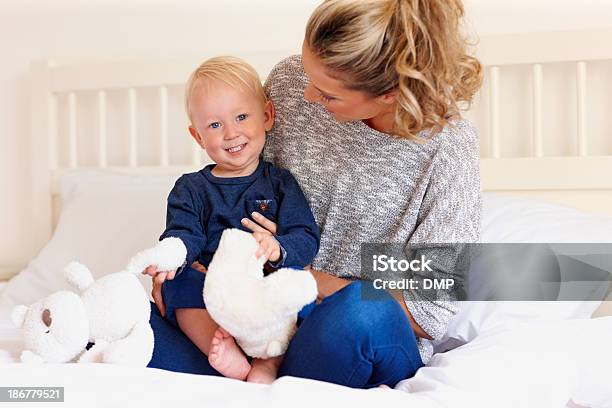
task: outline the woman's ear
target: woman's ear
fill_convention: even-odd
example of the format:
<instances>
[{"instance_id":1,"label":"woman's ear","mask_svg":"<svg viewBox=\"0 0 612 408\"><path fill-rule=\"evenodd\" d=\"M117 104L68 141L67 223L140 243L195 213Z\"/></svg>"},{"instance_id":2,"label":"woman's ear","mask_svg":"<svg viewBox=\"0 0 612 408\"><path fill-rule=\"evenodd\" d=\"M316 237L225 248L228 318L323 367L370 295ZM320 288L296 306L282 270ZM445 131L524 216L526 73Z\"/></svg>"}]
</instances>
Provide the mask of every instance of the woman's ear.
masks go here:
<instances>
[{"instance_id":1,"label":"woman's ear","mask_svg":"<svg viewBox=\"0 0 612 408\"><path fill-rule=\"evenodd\" d=\"M383 104L389 105L395 103L397 99L398 91L397 89L393 89L378 97L377 98L378 103Z\"/></svg>"},{"instance_id":2,"label":"woman's ear","mask_svg":"<svg viewBox=\"0 0 612 408\"><path fill-rule=\"evenodd\" d=\"M275 115L275 109L273 104L271 101L267 101L264 106L264 125L266 132L270 131L272 128L274 123Z\"/></svg>"},{"instance_id":3,"label":"woman's ear","mask_svg":"<svg viewBox=\"0 0 612 408\"><path fill-rule=\"evenodd\" d=\"M206 150L205 143L204 145L204 140L193 125L190 125L188 128L189 132L198 145L203 149Z\"/></svg>"}]
</instances>

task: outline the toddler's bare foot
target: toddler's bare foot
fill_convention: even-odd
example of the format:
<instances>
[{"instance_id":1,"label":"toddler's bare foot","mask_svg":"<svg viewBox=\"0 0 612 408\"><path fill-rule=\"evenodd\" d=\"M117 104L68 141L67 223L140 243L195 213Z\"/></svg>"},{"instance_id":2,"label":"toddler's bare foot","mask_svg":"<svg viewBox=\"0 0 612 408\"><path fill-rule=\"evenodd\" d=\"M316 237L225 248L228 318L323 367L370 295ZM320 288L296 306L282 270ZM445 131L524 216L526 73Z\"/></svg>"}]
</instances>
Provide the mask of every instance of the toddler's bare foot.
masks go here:
<instances>
[{"instance_id":1,"label":"toddler's bare foot","mask_svg":"<svg viewBox=\"0 0 612 408\"><path fill-rule=\"evenodd\" d=\"M271 384L277 377L278 369L282 361L282 356L266 359L253 359L252 363L252 367L247 377L247 382L259 383L264 384Z\"/></svg>"},{"instance_id":2,"label":"toddler's bare foot","mask_svg":"<svg viewBox=\"0 0 612 408\"><path fill-rule=\"evenodd\" d=\"M250 371L251 367L242 351L237 345L233 337L220 326L215 332L212 339L208 359L211 366L226 377L241 380L245 380Z\"/></svg>"}]
</instances>

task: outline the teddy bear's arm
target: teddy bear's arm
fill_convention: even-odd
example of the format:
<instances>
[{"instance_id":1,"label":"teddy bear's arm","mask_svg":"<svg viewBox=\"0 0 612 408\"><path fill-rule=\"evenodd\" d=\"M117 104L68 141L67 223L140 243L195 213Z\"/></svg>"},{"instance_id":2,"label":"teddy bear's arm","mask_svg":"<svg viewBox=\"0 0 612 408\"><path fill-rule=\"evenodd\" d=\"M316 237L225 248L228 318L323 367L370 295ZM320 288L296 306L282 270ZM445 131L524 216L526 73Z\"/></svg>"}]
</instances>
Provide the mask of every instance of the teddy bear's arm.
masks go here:
<instances>
[{"instance_id":1,"label":"teddy bear's arm","mask_svg":"<svg viewBox=\"0 0 612 408\"><path fill-rule=\"evenodd\" d=\"M305 305L315 300L317 296L317 287L315 279L310 272L303 270L284 268L271 274L264 278L265 289L267 293L263 298L267 299L277 305L277 310L282 310L288 314L296 313Z\"/></svg>"},{"instance_id":2,"label":"teddy bear's arm","mask_svg":"<svg viewBox=\"0 0 612 408\"><path fill-rule=\"evenodd\" d=\"M187 255L187 249L181 238L171 237L166 237L154 247L140 252L129 261L126 271L135 274L139 274L149 266L153 264L157 266L158 271L168 271L175 270L184 265Z\"/></svg>"}]
</instances>

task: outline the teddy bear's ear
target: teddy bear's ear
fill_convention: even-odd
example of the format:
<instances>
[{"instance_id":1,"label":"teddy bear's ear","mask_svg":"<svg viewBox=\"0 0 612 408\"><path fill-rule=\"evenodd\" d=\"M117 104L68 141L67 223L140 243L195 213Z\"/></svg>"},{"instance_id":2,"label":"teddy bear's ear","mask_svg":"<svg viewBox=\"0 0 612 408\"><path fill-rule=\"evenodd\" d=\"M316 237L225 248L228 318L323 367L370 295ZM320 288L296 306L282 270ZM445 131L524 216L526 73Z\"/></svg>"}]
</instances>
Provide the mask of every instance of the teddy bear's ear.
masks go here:
<instances>
[{"instance_id":1,"label":"teddy bear's ear","mask_svg":"<svg viewBox=\"0 0 612 408\"><path fill-rule=\"evenodd\" d=\"M13 323L16 327L20 328L23 326L25 319L26 314L28 310L28 307L24 305L19 305L14 307L11 313L11 319Z\"/></svg>"},{"instance_id":2,"label":"teddy bear's ear","mask_svg":"<svg viewBox=\"0 0 612 408\"><path fill-rule=\"evenodd\" d=\"M88 268L84 265L80 263L73 261L65 267L64 272L65 277L68 282L72 285L76 287L80 291L84 291L91 286L94 282L93 276Z\"/></svg>"}]
</instances>

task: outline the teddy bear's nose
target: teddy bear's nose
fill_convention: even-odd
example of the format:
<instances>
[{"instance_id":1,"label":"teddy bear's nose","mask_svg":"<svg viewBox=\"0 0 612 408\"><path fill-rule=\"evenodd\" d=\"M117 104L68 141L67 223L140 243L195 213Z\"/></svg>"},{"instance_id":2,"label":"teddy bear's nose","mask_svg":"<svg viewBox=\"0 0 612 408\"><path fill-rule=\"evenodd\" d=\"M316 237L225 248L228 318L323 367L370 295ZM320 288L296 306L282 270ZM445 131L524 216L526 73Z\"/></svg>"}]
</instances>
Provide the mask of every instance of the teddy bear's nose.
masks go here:
<instances>
[{"instance_id":1,"label":"teddy bear's nose","mask_svg":"<svg viewBox=\"0 0 612 408\"><path fill-rule=\"evenodd\" d=\"M44 309L42 315L42 319L44 324L48 327L50 327L52 322L51 314L49 309Z\"/></svg>"}]
</instances>

